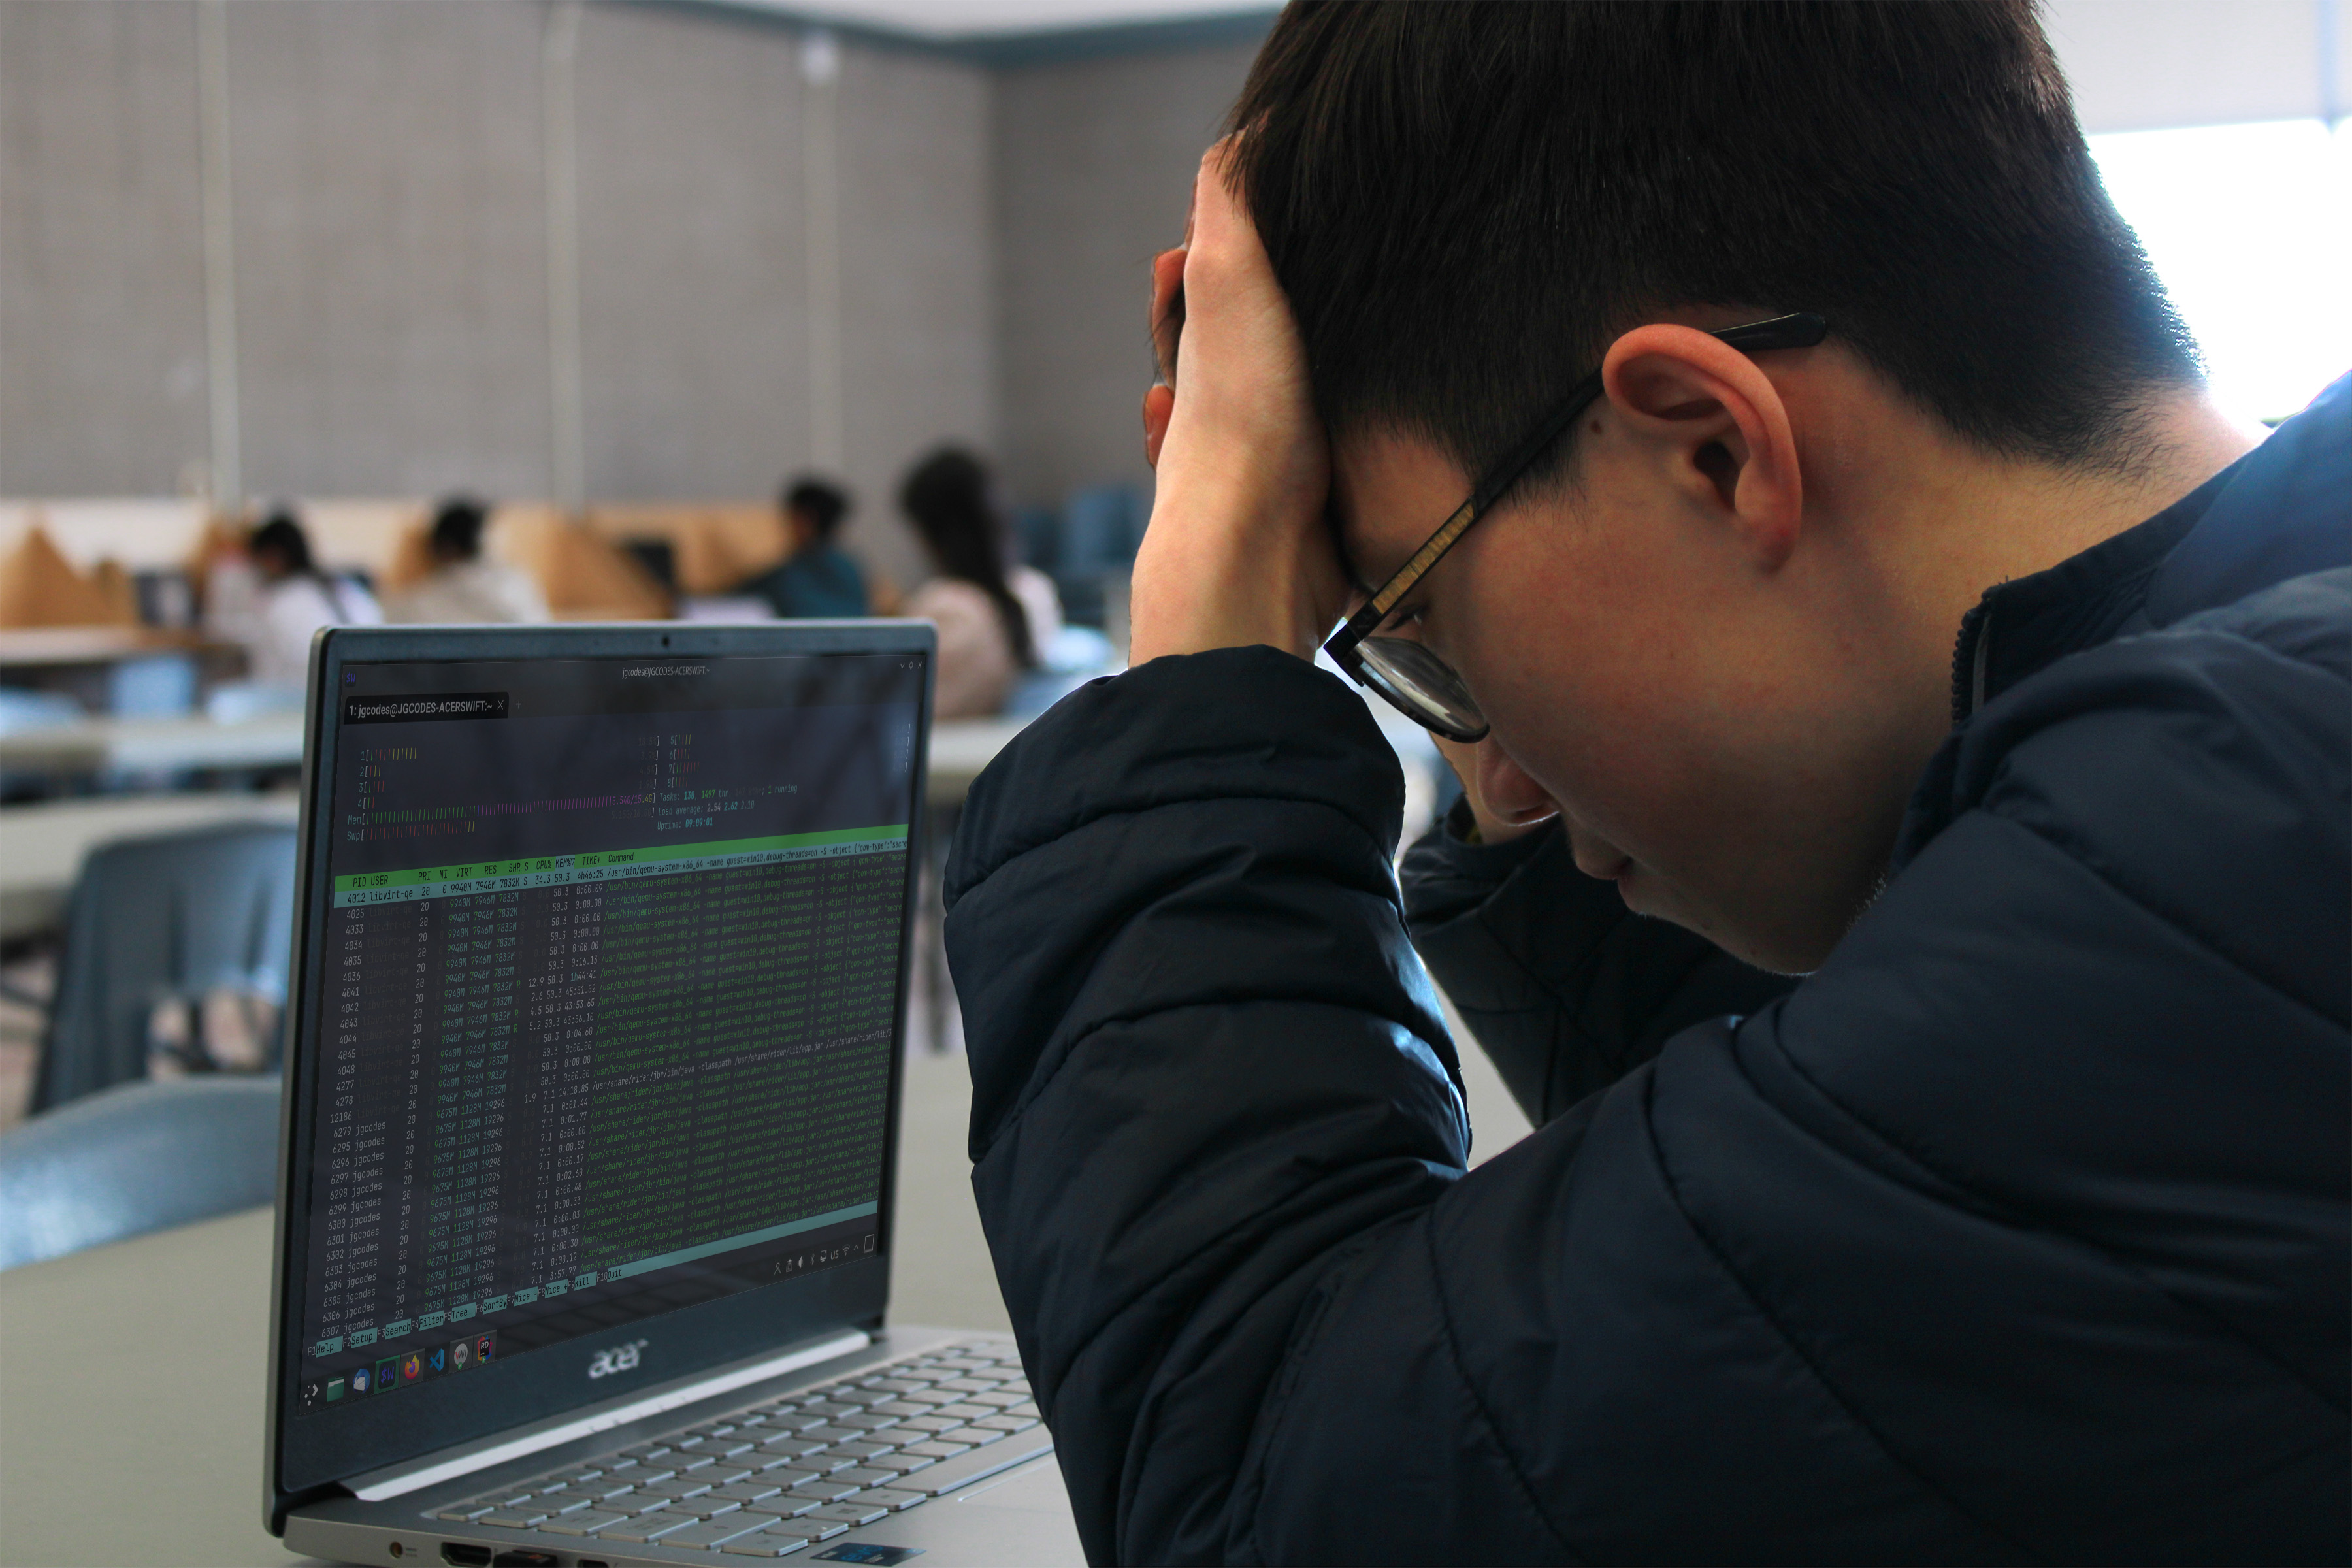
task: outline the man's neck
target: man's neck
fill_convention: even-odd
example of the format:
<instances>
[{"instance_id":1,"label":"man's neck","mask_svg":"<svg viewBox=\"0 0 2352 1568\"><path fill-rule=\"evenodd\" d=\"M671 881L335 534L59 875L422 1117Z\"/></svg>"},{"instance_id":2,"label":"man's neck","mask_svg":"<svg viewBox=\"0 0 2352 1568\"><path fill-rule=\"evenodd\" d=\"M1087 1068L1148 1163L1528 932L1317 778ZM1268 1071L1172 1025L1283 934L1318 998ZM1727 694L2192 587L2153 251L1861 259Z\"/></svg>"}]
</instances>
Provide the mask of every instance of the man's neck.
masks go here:
<instances>
[{"instance_id":1,"label":"man's neck","mask_svg":"<svg viewBox=\"0 0 2352 1568\"><path fill-rule=\"evenodd\" d=\"M2173 395L2146 411L2131 460L2108 466L2068 466L1994 457L1946 441L1930 450L1928 482L1917 486L1907 521L1913 549L1906 552L1921 568L1912 598L1924 640L1948 657L1961 617L1990 587L2042 571L2134 527L2191 491L2259 444L2260 436L2235 424L2199 391Z\"/></svg>"}]
</instances>

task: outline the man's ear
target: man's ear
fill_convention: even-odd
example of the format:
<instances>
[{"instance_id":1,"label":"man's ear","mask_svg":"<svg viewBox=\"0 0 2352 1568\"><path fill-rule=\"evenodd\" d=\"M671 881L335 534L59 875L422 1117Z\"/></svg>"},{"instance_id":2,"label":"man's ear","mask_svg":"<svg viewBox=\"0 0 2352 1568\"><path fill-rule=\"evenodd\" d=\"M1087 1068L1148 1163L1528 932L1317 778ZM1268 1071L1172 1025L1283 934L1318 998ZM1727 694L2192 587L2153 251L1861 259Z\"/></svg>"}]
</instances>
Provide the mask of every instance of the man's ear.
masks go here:
<instances>
[{"instance_id":1,"label":"man's ear","mask_svg":"<svg viewBox=\"0 0 2352 1568\"><path fill-rule=\"evenodd\" d=\"M1612 411L1637 441L1653 449L1666 469L1667 482L1691 502L1730 526L1766 571L1778 569L1795 547L1803 519L1801 468L1790 414L1775 385L1753 360L1697 328L1654 323L1628 331L1612 343L1602 364L1603 391Z\"/></svg>"}]
</instances>

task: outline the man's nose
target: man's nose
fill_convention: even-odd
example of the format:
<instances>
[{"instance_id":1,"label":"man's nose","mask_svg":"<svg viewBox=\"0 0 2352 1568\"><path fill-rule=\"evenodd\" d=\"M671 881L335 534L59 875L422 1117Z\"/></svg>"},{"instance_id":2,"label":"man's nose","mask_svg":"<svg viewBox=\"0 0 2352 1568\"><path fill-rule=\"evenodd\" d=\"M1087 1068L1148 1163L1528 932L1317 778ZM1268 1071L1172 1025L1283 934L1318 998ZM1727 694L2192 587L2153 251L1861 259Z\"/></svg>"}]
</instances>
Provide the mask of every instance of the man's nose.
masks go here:
<instances>
[{"instance_id":1,"label":"man's nose","mask_svg":"<svg viewBox=\"0 0 2352 1568\"><path fill-rule=\"evenodd\" d=\"M1560 808L1543 788L1503 752L1491 736L1477 743L1479 795L1492 816L1515 825L1533 824L1556 814Z\"/></svg>"}]
</instances>

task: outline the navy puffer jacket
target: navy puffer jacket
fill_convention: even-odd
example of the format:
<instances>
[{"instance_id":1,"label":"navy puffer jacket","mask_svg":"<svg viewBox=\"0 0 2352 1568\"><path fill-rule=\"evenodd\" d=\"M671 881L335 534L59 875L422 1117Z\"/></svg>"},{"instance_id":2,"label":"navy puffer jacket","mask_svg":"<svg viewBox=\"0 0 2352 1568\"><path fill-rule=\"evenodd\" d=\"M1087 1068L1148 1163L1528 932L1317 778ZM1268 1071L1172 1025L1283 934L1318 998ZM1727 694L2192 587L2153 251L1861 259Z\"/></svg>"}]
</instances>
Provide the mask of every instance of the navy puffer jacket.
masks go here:
<instances>
[{"instance_id":1,"label":"navy puffer jacket","mask_svg":"<svg viewBox=\"0 0 2352 1568\"><path fill-rule=\"evenodd\" d=\"M1792 990L1609 909L1538 841L1487 866L1425 844L1415 914L1437 965L1543 1127L1473 1173L1458 1069L1390 871L1402 789L1359 697L1299 660L1262 647L1164 659L1080 691L1030 728L975 787L948 868L949 945L972 1053L974 1183L1000 1278L1094 1562L2345 1562L2352 1548L2352 384L2341 383L2252 456L2138 530L1989 595L1964 627L1955 673L1962 718L1918 785L1887 889L1820 971ZM1756 1009L1651 1037L1709 1003Z\"/></svg>"}]
</instances>

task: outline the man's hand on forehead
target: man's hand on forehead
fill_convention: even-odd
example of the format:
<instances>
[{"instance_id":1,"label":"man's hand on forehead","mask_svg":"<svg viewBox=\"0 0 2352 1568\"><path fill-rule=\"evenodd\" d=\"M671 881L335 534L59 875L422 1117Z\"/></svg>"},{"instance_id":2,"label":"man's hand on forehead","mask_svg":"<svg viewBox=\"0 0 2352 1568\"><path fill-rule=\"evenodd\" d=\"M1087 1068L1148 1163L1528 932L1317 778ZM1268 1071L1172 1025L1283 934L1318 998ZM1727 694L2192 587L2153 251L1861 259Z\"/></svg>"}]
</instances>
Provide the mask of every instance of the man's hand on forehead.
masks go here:
<instances>
[{"instance_id":1,"label":"man's hand on forehead","mask_svg":"<svg viewBox=\"0 0 2352 1568\"><path fill-rule=\"evenodd\" d=\"M1297 326L1246 211L1229 186L1231 142L1214 147L1202 163L1184 245L1155 258L1150 324L1159 380L1143 397L1145 450L1159 477L1152 520L1139 554L1131 599L1131 659L1263 643L1310 658L1349 594L1327 515L1330 458L1316 416Z\"/></svg>"}]
</instances>

